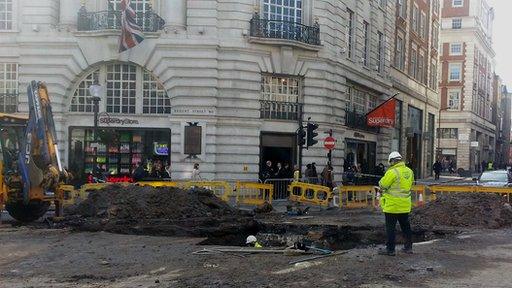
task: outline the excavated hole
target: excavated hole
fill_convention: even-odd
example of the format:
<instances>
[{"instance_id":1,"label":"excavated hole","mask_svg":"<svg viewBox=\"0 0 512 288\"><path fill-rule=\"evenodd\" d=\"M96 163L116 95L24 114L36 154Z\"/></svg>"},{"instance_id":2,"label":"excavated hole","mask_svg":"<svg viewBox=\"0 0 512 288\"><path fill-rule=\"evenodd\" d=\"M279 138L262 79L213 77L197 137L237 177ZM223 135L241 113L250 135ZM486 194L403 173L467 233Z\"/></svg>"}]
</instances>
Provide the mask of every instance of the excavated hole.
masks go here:
<instances>
[{"instance_id":1,"label":"excavated hole","mask_svg":"<svg viewBox=\"0 0 512 288\"><path fill-rule=\"evenodd\" d=\"M361 248L384 244L386 237L384 227L370 226L311 225L301 224L273 223L260 223L254 234L262 245L266 247L286 247L291 246L298 241L302 242L309 246L333 250L345 250L357 248ZM221 235L224 233L219 233L219 235L212 235L198 245L242 246L245 246L245 240L248 235L243 234L233 235ZM413 233L413 242L422 242L447 236L447 233L440 231L422 231ZM397 225L397 244L403 244L403 238Z\"/></svg>"}]
</instances>

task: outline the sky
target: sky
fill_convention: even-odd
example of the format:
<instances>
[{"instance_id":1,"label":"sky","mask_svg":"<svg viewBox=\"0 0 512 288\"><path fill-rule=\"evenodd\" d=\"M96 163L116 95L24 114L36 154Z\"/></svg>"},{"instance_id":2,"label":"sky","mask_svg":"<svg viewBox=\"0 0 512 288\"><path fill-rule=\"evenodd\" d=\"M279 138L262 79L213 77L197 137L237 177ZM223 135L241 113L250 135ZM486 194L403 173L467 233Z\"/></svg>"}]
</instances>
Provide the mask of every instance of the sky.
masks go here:
<instances>
[{"instance_id":1,"label":"sky","mask_svg":"<svg viewBox=\"0 0 512 288\"><path fill-rule=\"evenodd\" d=\"M493 37L493 46L496 53L495 61L496 63L496 72L503 80L503 84L507 84L508 91L512 91L512 32L512 0L487 0L490 6L495 8L495 15Z\"/></svg>"}]
</instances>

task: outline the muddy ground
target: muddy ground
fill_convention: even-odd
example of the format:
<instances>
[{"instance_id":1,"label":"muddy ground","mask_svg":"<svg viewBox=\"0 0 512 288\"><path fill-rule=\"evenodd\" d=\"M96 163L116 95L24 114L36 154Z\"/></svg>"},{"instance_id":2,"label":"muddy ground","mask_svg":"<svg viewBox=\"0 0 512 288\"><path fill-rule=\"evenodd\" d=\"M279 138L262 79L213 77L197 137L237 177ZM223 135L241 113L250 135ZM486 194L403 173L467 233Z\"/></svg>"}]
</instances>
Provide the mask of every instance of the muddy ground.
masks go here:
<instances>
[{"instance_id":1,"label":"muddy ground","mask_svg":"<svg viewBox=\"0 0 512 288\"><path fill-rule=\"evenodd\" d=\"M194 255L194 251L216 247L198 245L205 238L169 237L113 234L106 232L74 232L67 229L45 229L44 224L16 227L5 223L0 228L0 287L248 287L482 287L482 283L489 283L484 287L508 287L512 277L509 272L512 267L512 229L492 230L476 230L448 236L441 240L414 245L415 255L399 254L395 257L378 256L374 245L351 249L345 254L294 265L287 263L304 256L293 256L258 254L241 256L232 254ZM284 224L302 221L312 224L326 223L330 219L337 224L351 222L350 218L343 219L342 215L330 211L324 219L314 213L305 219L278 215L265 217L279 217ZM372 223L380 218L378 214L362 212L351 212L356 214L360 213ZM361 229L367 226L360 222Z\"/></svg>"}]
</instances>

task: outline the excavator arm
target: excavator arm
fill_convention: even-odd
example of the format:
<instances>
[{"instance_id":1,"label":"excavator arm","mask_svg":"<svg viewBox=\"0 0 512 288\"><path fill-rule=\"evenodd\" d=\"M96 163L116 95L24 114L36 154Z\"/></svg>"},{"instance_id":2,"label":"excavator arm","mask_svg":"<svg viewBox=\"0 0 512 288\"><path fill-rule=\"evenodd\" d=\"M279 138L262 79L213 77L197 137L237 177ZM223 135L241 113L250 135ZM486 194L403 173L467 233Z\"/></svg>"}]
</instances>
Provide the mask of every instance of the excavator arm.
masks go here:
<instances>
[{"instance_id":1,"label":"excavator arm","mask_svg":"<svg viewBox=\"0 0 512 288\"><path fill-rule=\"evenodd\" d=\"M59 184L66 181L67 175L61 164L53 115L46 85L40 82L32 81L27 88L29 111L29 116L23 129L11 127L11 133L22 134L22 137L10 137L14 139L20 139L19 143L7 148L6 141L2 142L3 149L11 154L2 153L8 157L13 154L12 150L16 151L17 157L17 165L11 165L11 169L3 169L2 173L7 189L7 196L6 209L15 219L26 222L35 220L45 214L52 200L59 204ZM4 159L3 164L11 162ZM5 125L6 129L10 125Z\"/></svg>"}]
</instances>

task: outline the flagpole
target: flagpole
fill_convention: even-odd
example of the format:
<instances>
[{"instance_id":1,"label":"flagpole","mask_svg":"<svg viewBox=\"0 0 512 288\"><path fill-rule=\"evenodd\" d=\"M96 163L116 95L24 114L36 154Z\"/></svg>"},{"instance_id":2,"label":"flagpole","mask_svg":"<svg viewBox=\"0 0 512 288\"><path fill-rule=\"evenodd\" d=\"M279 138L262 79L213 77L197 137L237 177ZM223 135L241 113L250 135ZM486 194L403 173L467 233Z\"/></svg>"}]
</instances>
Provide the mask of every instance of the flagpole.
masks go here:
<instances>
[{"instance_id":1,"label":"flagpole","mask_svg":"<svg viewBox=\"0 0 512 288\"><path fill-rule=\"evenodd\" d=\"M379 108L385 104L389 101L393 99L401 93L398 92L393 95L393 96L389 98L385 101L365 114L365 117L372 112Z\"/></svg>"}]
</instances>

